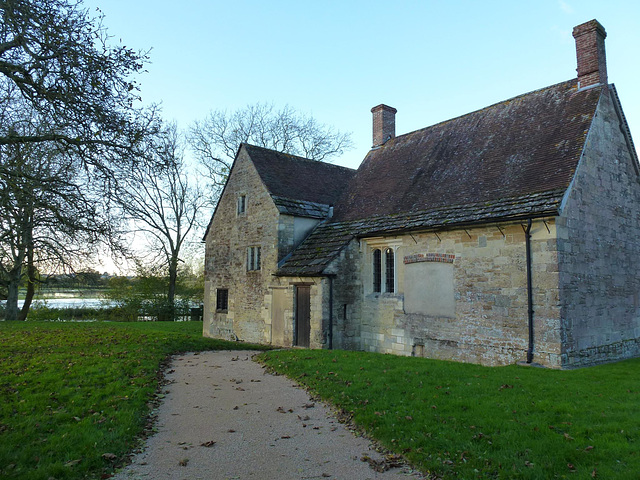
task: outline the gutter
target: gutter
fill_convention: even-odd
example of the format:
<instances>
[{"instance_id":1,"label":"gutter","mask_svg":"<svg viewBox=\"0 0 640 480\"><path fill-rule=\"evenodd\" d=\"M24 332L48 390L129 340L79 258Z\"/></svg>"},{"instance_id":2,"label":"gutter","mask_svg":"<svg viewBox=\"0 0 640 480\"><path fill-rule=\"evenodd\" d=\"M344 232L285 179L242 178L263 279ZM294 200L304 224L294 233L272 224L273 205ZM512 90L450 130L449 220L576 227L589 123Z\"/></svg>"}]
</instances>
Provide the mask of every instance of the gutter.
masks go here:
<instances>
[{"instance_id":1,"label":"gutter","mask_svg":"<svg viewBox=\"0 0 640 480\"><path fill-rule=\"evenodd\" d=\"M527 222L527 226L525 230L526 258L527 280L528 321L528 341L527 358L526 363L531 364L533 360L534 340L534 330L533 326L534 314L533 304L532 281L532 266L531 243L531 236L532 220L530 217Z\"/></svg>"}]
</instances>

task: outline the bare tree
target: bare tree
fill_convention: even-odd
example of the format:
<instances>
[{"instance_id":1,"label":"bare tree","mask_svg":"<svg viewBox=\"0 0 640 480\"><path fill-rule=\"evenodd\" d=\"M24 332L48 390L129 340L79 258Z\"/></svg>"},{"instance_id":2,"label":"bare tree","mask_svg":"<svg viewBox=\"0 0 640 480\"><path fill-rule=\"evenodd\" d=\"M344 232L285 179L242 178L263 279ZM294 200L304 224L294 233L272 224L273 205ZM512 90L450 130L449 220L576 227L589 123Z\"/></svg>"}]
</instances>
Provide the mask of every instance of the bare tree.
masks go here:
<instances>
[{"instance_id":1,"label":"bare tree","mask_svg":"<svg viewBox=\"0 0 640 480\"><path fill-rule=\"evenodd\" d=\"M108 205L103 203L102 185L93 182L89 171L84 168L79 160L61 153L51 144L0 145L0 159L2 163L0 170L0 218L0 282L7 291L6 320L25 319L33 297L37 271L57 271L72 270L92 256L101 243L116 239L115 228L117 224L109 214ZM27 277L27 294L22 310L18 312L18 286Z\"/></svg>"},{"instance_id":2,"label":"bare tree","mask_svg":"<svg viewBox=\"0 0 640 480\"><path fill-rule=\"evenodd\" d=\"M196 156L205 169L216 194L224 184L233 160L241 143L248 143L320 161L327 161L352 148L351 134L335 130L331 127L317 122L313 117L299 113L287 105L279 111L273 105L257 103L231 113L219 110L211 111L204 120L197 121L191 126L189 134L189 143Z\"/></svg>"},{"instance_id":3,"label":"bare tree","mask_svg":"<svg viewBox=\"0 0 640 480\"><path fill-rule=\"evenodd\" d=\"M146 111L133 107L139 100L139 87L133 77L142 72L148 59L146 53L133 50L123 45L112 46L100 16L93 18L83 6L81 0L0 0L0 106L5 116L12 116L22 105L11 100L15 89L41 120L42 127L37 133L6 129L0 130L0 145L54 142L62 149L71 150L86 162L97 168L96 174L110 174L109 163L135 158L131 153L147 133L155 131L156 115L154 109Z\"/></svg>"},{"instance_id":4,"label":"bare tree","mask_svg":"<svg viewBox=\"0 0 640 480\"><path fill-rule=\"evenodd\" d=\"M149 146L151 161L145 164L140 164L120 180L118 197L126 218L131 221L136 232L143 234L147 252L151 252L151 263L159 264L166 271L169 280L167 298L168 303L171 309L175 301L176 285L180 256L190 235L199 225L201 208L208 202L190 173L184 160L184 147L175 124L171 124L164 133L156 136ZM164 168L158 169L157 164L163 164Z\"/></svg>"}]
</instances>

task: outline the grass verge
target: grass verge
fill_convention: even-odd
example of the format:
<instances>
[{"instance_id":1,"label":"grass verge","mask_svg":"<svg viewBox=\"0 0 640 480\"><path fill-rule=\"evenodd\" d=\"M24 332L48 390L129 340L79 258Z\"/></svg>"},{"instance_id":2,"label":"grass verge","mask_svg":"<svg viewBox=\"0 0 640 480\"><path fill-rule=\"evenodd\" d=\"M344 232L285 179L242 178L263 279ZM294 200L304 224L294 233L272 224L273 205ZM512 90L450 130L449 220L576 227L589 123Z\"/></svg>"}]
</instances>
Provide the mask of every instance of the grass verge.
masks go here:
<instances>
[{"instance_id":1,"label":"grass verge","mask_svg":"<svg viewBox=\"0 0 640 480\"><path fill-rule=\"evenodd\" d=\"M202 322L90 323L0 322L0 478L39 479L55 479L106 478L119 466L136 444L145 427L150 410L150 403L157 391L161 364L171 354L188 351L259 348L255 346L202 338Z\"/></svg>"},{"instance_id":2,"label":"grass verge","mask_svg":"<svg viewBox=\"0 0 640 480\"><path fill-rule=\"evenodd\" d=\"M491 368L468 364L358 352L293 350L266 352L259 359L269 367L296 380L349 415L354 423L387 448L403 455L414 465L437 478L453 479L542 479L561 478L584 479L637 479L640 471L640 359L570 371L558 371L517 366Z\"/></svg>"}]
</instances>

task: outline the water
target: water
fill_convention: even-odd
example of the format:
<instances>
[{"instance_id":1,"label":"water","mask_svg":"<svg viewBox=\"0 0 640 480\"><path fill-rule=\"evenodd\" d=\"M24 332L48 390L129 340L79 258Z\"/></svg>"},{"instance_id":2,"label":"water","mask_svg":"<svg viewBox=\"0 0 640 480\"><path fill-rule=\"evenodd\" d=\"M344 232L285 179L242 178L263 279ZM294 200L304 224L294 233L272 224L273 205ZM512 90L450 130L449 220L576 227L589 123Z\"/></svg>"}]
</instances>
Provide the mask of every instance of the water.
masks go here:
<instances>
[{"instance_id":1,"label":"water","mask_svg":"<svg viewBox=\"0 0 640 480\"><path fill-rule=\"evenodd\" d=\"M40 299L32 301L32 306L43 305L52 308L101 308L113 306L114 302L98 298L52 298L48 299ZM23 300L18 300L18 307L21 308L23 304ZM4 302L0 302L0 304L4 304Z\"/></svg>"}]
</instances>

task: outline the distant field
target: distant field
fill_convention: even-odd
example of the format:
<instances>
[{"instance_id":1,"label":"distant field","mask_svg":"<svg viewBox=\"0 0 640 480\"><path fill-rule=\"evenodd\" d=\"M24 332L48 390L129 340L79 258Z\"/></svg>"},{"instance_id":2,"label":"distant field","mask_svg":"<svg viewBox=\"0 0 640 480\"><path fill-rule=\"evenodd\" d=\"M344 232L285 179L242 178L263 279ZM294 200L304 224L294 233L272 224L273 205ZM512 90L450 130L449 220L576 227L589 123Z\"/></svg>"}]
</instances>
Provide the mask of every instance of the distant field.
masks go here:
<instances>
[{"instance_id":1,"label":"distant field","mask_svg":"<svg viewBox=\"0 0 640 480\"><path fill-rule=\"evenodd\" d=\"M557 371L518 366L488 368L475 365L361 352L292 350L268 352L260 356L265 364L307 386L321 397L338 406L358 425L388 448L404 455L415 465L440 479L640 479L640 359L570 371Z\"/></svg>"},{"instance_id":2,"label":"distant field","mask_svg":"<svg viewBox=\"0 0 640 480\"><path fill-rule=\"evenodd\" d=\"M28 480L53 478L57 480L108 477L136 445L137 439L145 428L149 412L149 403L157 393L160 365L167 356L179 352L221 349L254 348L249 345L202 338L202 322L168 322L120 323L0 322L0 478Z\"/></svg>"}]
</instances>

